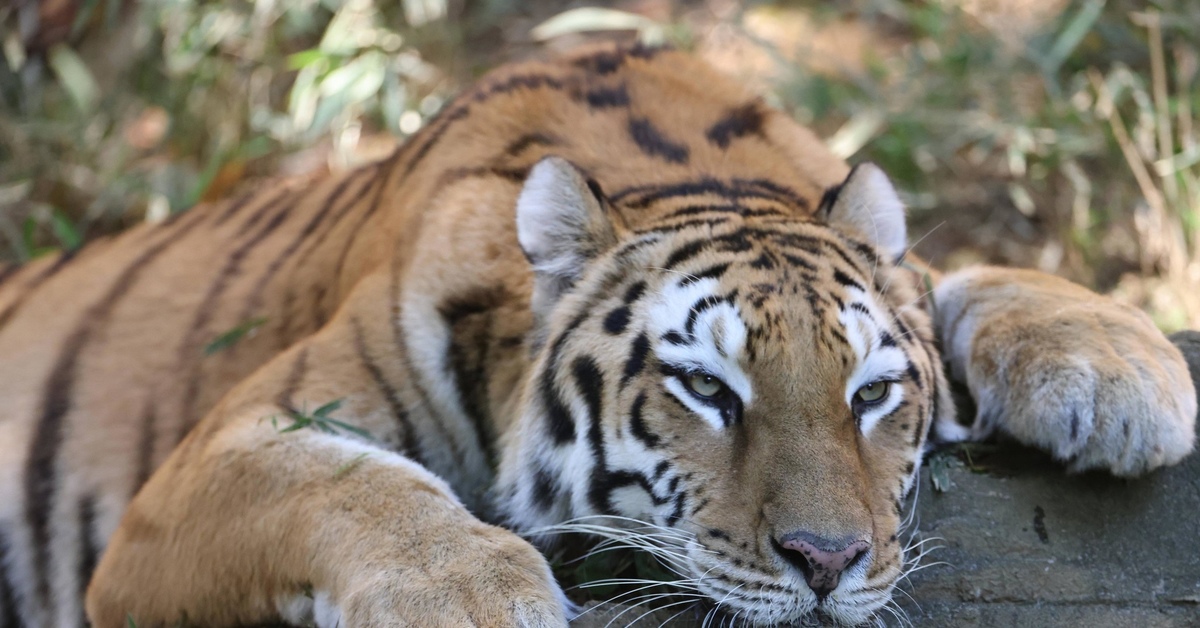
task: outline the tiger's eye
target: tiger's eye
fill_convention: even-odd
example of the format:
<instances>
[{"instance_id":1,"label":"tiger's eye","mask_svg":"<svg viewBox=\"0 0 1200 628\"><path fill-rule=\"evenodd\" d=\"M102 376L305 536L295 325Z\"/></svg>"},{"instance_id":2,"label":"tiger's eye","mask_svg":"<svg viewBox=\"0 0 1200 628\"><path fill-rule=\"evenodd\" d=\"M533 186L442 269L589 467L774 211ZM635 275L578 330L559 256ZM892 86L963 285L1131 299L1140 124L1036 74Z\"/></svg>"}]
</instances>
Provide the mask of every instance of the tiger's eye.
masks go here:
<instances>
[{"instance_id":1,"label":"tiger's eye","mask_svg":"<svg viewBox=\"0 0 1200 628\"><path fill-rule=\"evenodd\" d=\"M712 397L721 393L724 388L724 384L718 379L710 375L697 373L689 375L686 381L688 388L694 393L702 397Z\"/></svg>"},{"instance_id":2,"label":"tiger's eye","mask_svg":"<svg viewBox=\"0 0 1200 628\"><path fill-rule=\"evenodd\" d=\"M857 399L863 402L870 403L876 402L886 397L890 387L890 382L874 382L863 386L857 391L855 395Z\"/></svg>"}]
</instances>

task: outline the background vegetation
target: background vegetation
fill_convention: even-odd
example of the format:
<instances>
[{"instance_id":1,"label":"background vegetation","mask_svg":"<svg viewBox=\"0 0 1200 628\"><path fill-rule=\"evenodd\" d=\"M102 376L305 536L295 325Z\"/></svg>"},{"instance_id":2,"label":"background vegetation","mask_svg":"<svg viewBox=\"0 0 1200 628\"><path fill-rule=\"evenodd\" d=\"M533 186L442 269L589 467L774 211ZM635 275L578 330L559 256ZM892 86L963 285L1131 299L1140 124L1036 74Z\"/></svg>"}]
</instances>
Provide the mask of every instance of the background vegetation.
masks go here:
<instances>
[{"instance_id":1,"label":"background vegetation","mask_svg":"<svg viewBox=\"0 0 1200 628\"><path fill-rule=\"evenodd\" d=\"M848 160L878 160L908 192L917 251L944 267L984 261L1037 267L1073 278L1148 309L1166 329L1200 325L1200 150L1193 115L1200 103L1197 81L1200 3L1188 0L968 0L796 2L743 5L726 0L630 0L596 10L577 2L498 0L14 0L0 11L0 261L22 261L55 249L70 249L124 226L167 216L265 177L344 168L379 157L421 126L458 89L492 66L599 36L664 40L696 52L760 87L772 102L817 129Z\"/></svg>"}]
</instances>

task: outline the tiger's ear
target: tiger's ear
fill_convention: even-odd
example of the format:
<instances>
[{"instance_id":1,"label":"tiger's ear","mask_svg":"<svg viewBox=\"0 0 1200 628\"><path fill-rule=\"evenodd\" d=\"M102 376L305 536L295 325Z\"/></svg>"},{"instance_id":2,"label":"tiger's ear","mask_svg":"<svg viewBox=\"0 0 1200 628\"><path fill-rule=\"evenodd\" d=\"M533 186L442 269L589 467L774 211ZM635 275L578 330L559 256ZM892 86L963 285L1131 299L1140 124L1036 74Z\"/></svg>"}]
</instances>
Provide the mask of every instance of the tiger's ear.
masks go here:
<instances>
[{"instance_id":1,"label":"tiger's ear","mask_svg":"<svg viewBox=\"0 0 1200 628\"><path fill-rule=\"evenodd\" d=\"M866 236L870 242L893 260L898 260L906 250L907 241L905 208L890 180L879 167L870 162L858 164L852 169L843 183L826 191L818 213L823 215L827 223L833 225L843 224L852 227Z\"/></svg>"},{"instance_id":2,"label":"tiger's ear","mask_svg":"<svg viewBox=\"0 0 1200 628\"><path fill-rule=\"evenodd\" d=\"M605 214L599 195L598 187L586 180L576 167L560 157L551 156L543 159L532 167L517 201L516 214L518 240L535 273L535 280L532 307L536 320L544 320L555 303L582 275L587 263L600 253L616 244L617 237L612 224Z\"/></svg>"}]
</instances>

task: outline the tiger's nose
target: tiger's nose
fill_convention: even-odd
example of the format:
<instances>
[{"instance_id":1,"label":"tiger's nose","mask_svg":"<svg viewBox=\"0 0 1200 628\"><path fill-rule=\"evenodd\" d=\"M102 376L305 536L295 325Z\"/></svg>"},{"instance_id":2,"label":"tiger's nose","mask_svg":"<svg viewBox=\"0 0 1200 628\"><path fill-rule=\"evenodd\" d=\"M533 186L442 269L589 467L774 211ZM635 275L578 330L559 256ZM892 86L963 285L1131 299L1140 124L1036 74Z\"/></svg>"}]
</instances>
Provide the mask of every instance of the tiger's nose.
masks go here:
<instances>
[{"instance_id":1,"label":"tiger's nose","mask_svg":"<svg viewBox=\"0 0 1200 628\"><path fill-rule=\"evenodd\" d=\"M799 568L804 575L809 586L819 598L824 598L838 586L840 575L866 553L870 546L869 542L861 539L855 540L854 536L832 539L801 531L788 534L779 538L776 542L776 548L785 559Z\"/></svg>"}]
</instances>

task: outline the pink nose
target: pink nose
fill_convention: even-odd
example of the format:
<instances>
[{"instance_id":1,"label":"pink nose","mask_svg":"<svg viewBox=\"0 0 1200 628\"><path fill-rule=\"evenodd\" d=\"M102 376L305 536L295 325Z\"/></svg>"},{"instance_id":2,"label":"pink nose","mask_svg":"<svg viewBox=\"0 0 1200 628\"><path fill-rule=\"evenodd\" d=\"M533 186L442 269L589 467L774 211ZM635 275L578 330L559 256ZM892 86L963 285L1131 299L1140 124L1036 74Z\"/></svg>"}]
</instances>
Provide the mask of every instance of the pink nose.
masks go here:
<instances>
[{"instance_id":1,"label":"pink nose","mask_svg":"<svg viewBox=\"0 0 1200 628\"><path fill-rule=\"evenodd\" d=\"M796 532L781 537L777 547L785 559L800 568L809 586L819 598L824 598L838 586L840 575L870 548L870 543L865 540L855 540L851 537L835 540L828 539L806 532Z\"/></svg>"}]
</instances>

